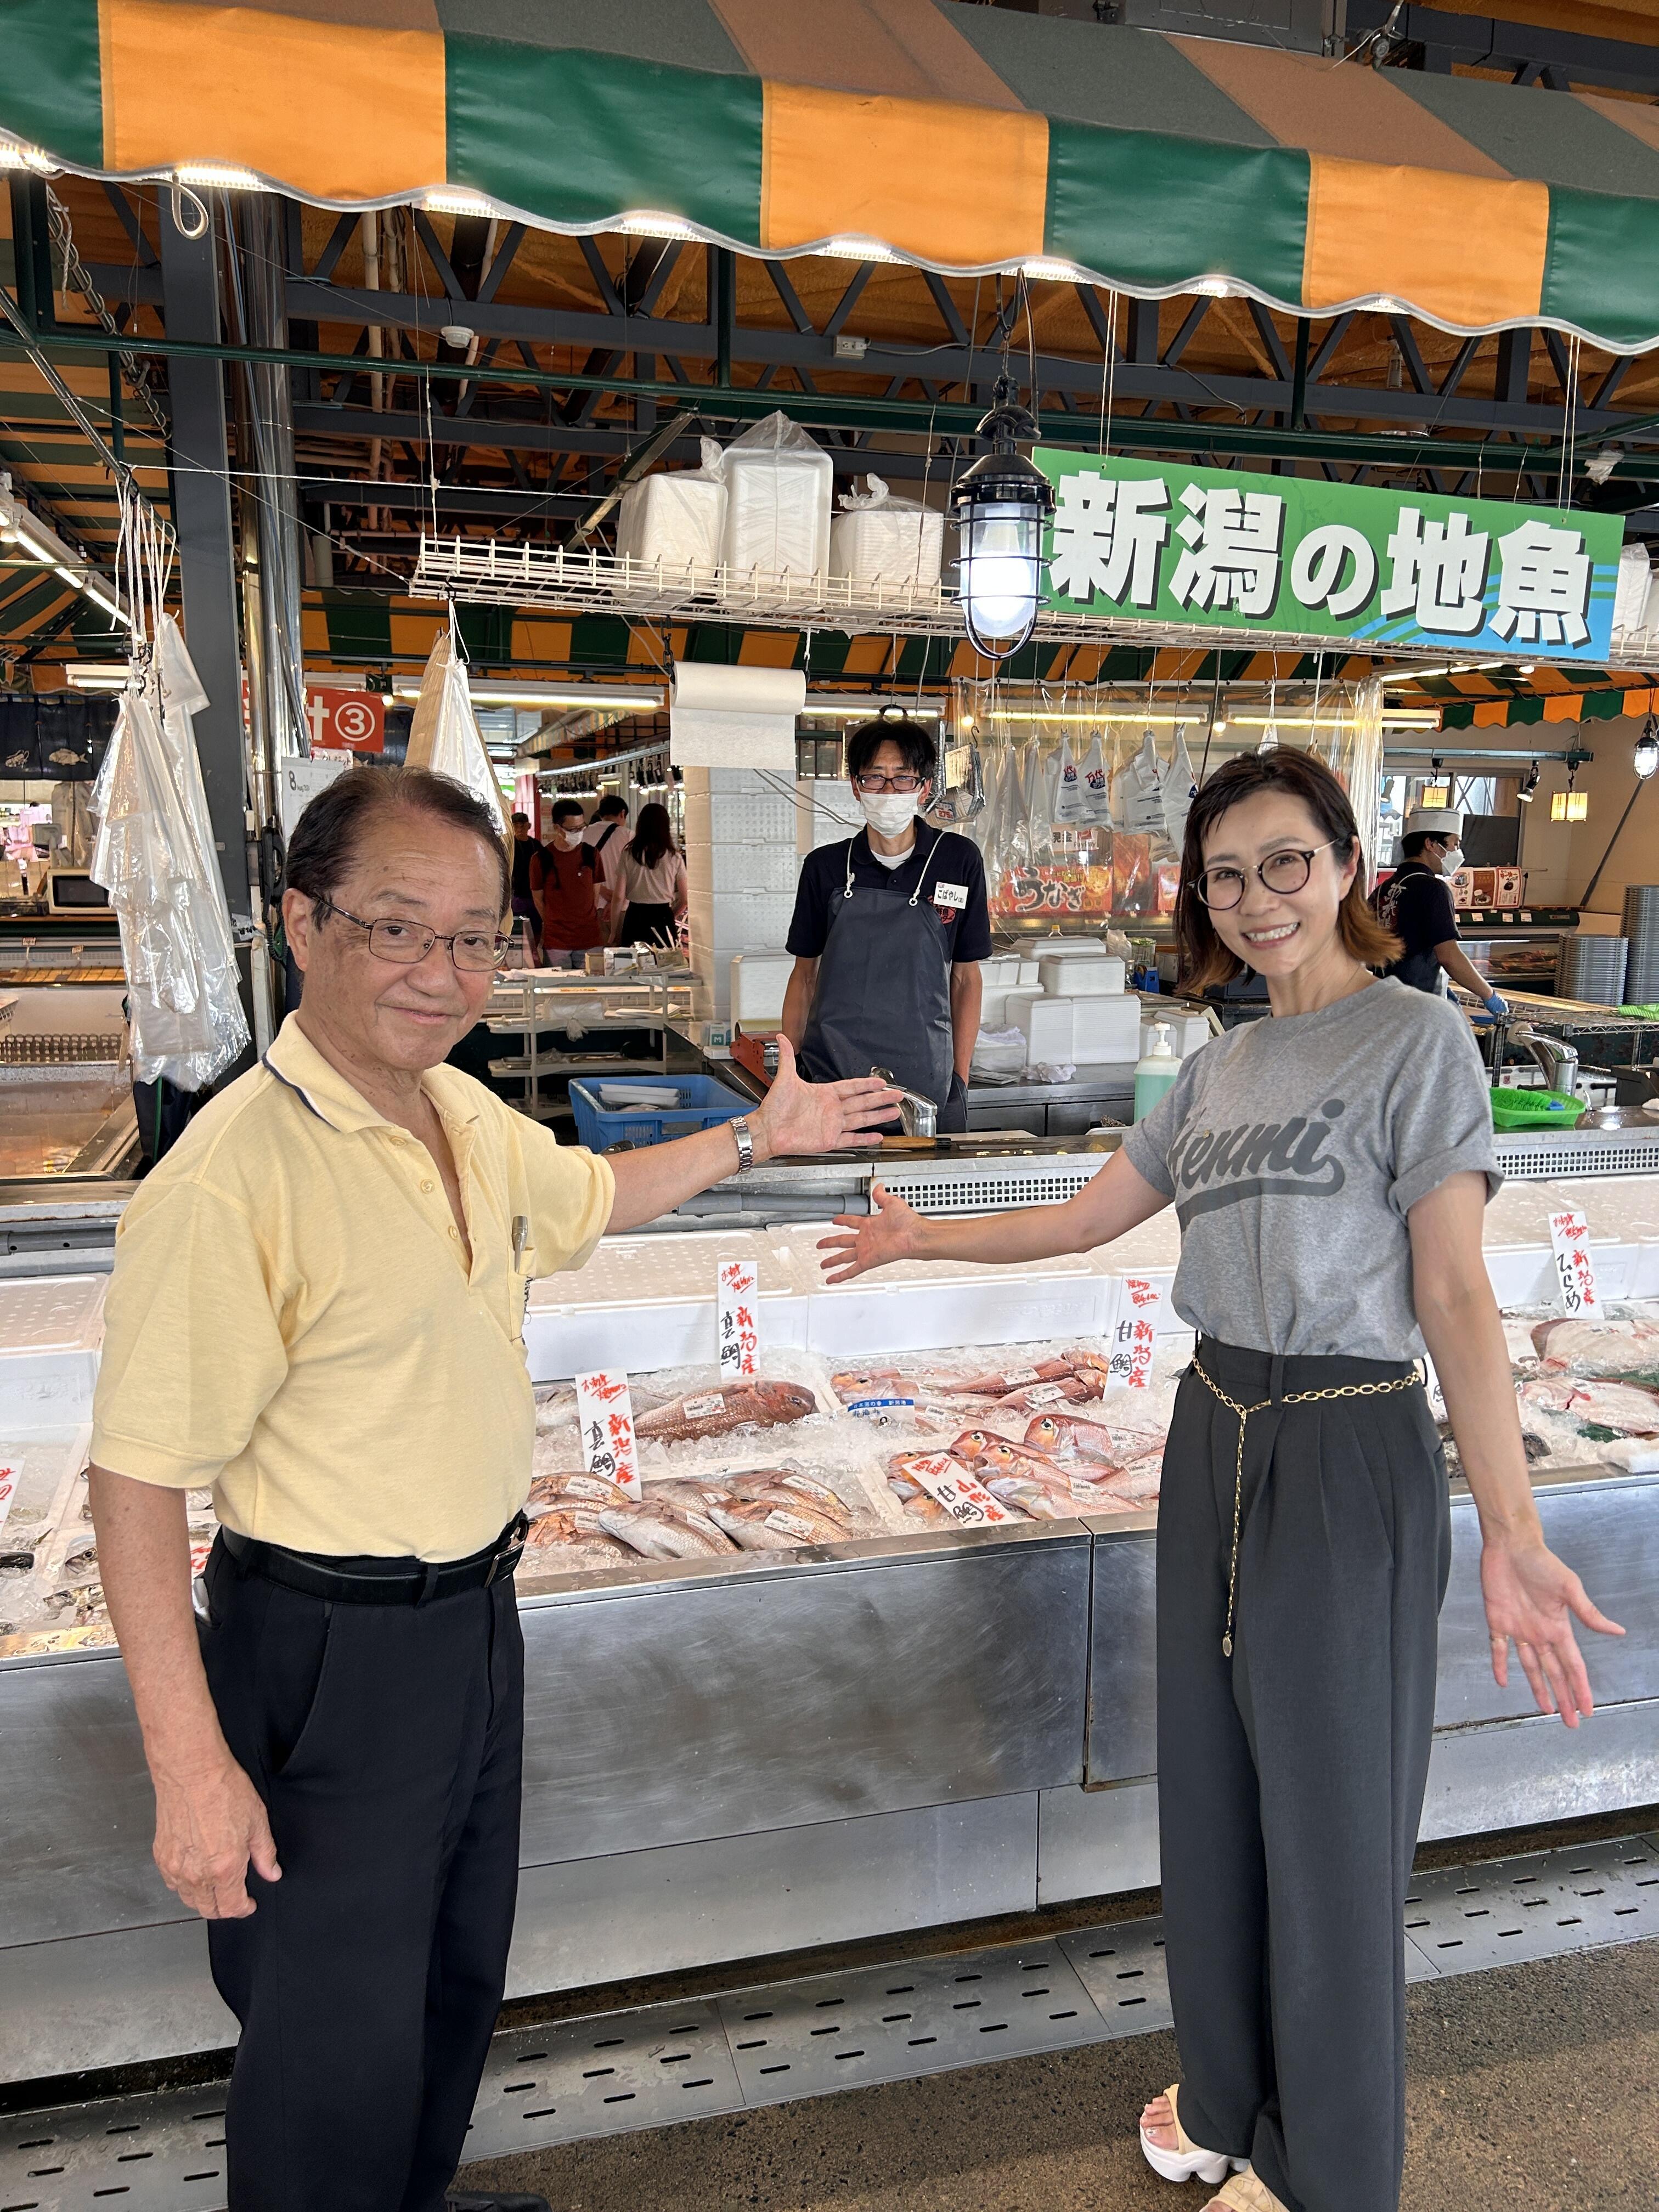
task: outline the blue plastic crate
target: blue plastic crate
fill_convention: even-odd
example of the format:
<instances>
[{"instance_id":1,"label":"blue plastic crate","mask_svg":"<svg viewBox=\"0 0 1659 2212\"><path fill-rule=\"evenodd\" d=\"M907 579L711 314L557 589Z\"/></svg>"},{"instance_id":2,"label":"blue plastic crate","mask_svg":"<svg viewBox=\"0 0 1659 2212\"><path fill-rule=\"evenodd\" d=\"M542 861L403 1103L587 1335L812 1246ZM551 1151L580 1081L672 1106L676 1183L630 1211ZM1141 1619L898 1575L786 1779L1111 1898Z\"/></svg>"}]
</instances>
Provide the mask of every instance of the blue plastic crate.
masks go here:
<instances>
[{"instance_id":1,"label":"blue plastic crate","mask_svg":"<svg viewBox=\"0 0 1659 2212\"><path fill-rule=\"evenodd\" d=\"M585 1083L572 1079L568 1087L580 1143L593 1152L602 1152L623 1140L636 1146L652 1145L714 1127L754 1110L756 1103L708 1076L691 1075L647 1085L664 1097L661 1109L605 1109ZM647 1083L629 1077L641 1090Z\"/></svg>"}]
</instances>

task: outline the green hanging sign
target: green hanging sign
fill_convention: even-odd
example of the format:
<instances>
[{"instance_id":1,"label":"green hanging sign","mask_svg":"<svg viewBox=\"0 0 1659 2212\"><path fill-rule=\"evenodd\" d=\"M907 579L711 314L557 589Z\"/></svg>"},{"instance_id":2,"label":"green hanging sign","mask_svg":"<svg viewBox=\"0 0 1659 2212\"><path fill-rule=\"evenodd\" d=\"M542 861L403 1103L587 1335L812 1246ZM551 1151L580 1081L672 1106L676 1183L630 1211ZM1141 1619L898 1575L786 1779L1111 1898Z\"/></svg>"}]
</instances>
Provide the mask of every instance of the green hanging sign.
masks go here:
<instances>
[{"instance_id":1,"label":"green hanging sign","mask_svg":"<svg viewBox=\"0 0 1659 2212\"><path fill-rule=\"evenodd\" d=\"M1104 456L1038 447L1032 457L1056 489L1056 509L1045 536L1045 605L1059 611L1202 627L1245 638L1253 633L1330 639L1365 652L1416 646L1517 660L1578 659L1607 660L1623 528L1621 517Z\"/></svg>"}]
</instances>

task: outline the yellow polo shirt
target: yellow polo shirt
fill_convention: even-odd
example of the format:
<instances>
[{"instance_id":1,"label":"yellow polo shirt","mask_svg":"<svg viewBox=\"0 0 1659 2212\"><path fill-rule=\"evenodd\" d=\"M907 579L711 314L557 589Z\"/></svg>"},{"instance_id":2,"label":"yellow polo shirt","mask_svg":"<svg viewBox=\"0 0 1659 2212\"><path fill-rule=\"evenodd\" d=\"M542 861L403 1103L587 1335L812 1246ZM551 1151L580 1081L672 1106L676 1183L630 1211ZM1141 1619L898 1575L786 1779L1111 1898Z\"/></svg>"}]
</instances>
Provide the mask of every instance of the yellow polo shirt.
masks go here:
<instances>
[{"instance_id":1,"label":"yellow polo shirt","mask_svg":"<svg viewBox=\"0 0 1659 2212\"><path fill-rule=\"evenodd\" d=\"M422 1144L383 1117L316 1051L290 1016L263 1061L205 1109L141 1186L118 1230L95 1407L92 1459L108 1470L167 1487L212 1487L219 1518L239 1533L307 1552L451 1559L488 1545L524 1503L530 1478L535 1407L520 1335L529 1279L585 1263L611 1215L615 1181L605 1160L568 1146L447 1065L422 1079L452 1146L471 1242L471 1273L436 1166ZM528 1224L518 1265L512 1252L514 1218Z\"/></svg>"}]
</instances>

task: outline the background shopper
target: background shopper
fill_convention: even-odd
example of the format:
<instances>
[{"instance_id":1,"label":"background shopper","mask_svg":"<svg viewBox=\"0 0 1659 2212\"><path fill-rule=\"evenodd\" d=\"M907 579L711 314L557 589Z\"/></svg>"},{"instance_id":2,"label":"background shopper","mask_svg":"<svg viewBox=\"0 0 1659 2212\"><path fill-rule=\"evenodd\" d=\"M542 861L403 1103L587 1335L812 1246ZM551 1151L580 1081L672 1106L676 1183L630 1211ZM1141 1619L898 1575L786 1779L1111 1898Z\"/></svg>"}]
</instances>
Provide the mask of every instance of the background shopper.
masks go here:
<instances>
[{"instance_id":1,"label":"background shopper","mask_svg":"<svg viewBox=\"0 0 1659 2212\"><path fill-rule=\"evenodd\" d=\"M623 946L641 943L671 946L678 942L678 924L687 910L688 895L684 861L675 843L668 810L658 802L642 807L633 837L623 847L617 878L623 908L615 941Z\"/></svg>"},{"instance_id":2,"label":"background shopper","mask_svg":"<svg viewBox=\"0 0 1659 2212\"><path fill-rule=\"evenodd\" d=\"M602 948L606 940L605 899L599 864L592 847L585 842L586 817L580 803L571 799L556 802L552 810L553 837L543 852L541 898L546 964L555 969L582 967L586 952Z\"/></svg>"},{"instance_id":3,"label":"background shopper","mask_svg":"<svg viewBox=\"0 0 1659 2212\"><path fill-rule=\"evenodd\" d=\"M91 1494L100 1565L156 1791L155 1863L185 1905L206 1917L214 1980L241 2025L227 2114L231 2212L438 2212L459 2159L503 1986L517 1886L523 1649L513 1588L536 1419L520 1334L531 1278L584 1263L604 1229L639 1226L754 1159L846 1146L892 1109L882 1085L805 1086L787 1062L753 1119L606 1160L568 1146L442 1061L490 994L511 878L488 810L459 786L419 770L356 768L313 799L293 831L283 917L307 988L260 1066L222 1092L148 1178L120 1221L95 1404ZM185 1492L211 1485L221 1526L192 1618Z\"/></svg>"},{"instance_id":4,"label":"background shopper","mask_svg":"<svg viewBox=\"0 0 1659 2212\"><path fill-rule=\"evenodd\" d=\"M1340 784L1311 756L1284 749L1231 761L1200 789L1188 819L1177 925L1188 988L1224 981L1248 966L1265 976L1274 1018L1238 1027L1184 1060L1177 1083L1085 1190L1063 1205L959 1222L922 1218L877 1188L874 1213L823 1241L832 1280L900 1257L1012 1261L1092 1249L1175 1202L1183 1227L1174 1306L1199 1334L1164 1453L1158 1537L1158 1763L1166 1954L1183 2081L1143 2116L1146 2154L1165 2177L1224 2182L1218 2203L1254 2212L1395 2212L1405 2142L1403 1905L1425 1784L1435 1695L1437 1619L1450 1559L1446 1467L1413 1364L1427 1340L1482 1529L1481 1578L1498 1683L1513 1643L1540 1707L1576 1727L1593 1707L1571 1619L1618 1634L1544 1542L1527 1472L1504 1334L1481 1253L1481 1212L1496 1176L1486 1079L1465 1020L1448 1005L1366 972L1395 952L1364 900L1358 830Z\"/></svg>"},{"instance_id":5,"label":"background shopper","mask_svg":"<svg viewBox=\"0 0 1659 2212\"><path fill-rule=\"evenodd\" d=\"M524 921L534 963L540 964L543 921L540 898L543 878L543 848L532 835L530 816L520 811L513 813L511 823L513 836L512 871L512 913L515 919Z\"/></svg>"},{"instance_id":6,"label":"background shopper","mask_svg":"<svg viewBox=\"0 0 1659 2212\"><path fill-rule=\"evenodd\" d=\"M609 941L615 942L625 905L620 878L623 856L629 842L627 801L614 793L600 799L585 832L585 842L592 848L599 864L600 882L606 897L605 913L609 925Z\"/></svg>"}]
</instances>

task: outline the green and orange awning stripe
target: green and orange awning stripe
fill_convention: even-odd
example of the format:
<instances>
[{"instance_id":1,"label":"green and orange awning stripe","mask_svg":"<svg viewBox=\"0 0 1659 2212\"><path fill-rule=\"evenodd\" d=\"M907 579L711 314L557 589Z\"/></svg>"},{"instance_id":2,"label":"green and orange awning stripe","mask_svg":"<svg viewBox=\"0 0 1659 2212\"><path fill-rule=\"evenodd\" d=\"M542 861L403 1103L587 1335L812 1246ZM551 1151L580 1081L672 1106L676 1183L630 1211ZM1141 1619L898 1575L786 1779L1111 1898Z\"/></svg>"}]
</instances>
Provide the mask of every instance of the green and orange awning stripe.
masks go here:
<instances>
[{"instance_id":1,"label":"green and orange awning stripe","mask_svg":"<svg viewBox=\"0 0 1659 2212\"><path fill-rule=\"evenodd\" d=\"M650 0L611 9L568 0L312 0L217 7L187 0L0 0L0 129L59 165L95 174L158 179L223 164L308 201L343 208L408 201L502 213L571 234L614 228L623 216L672 217L690 234L765 256L868 245L933 270L971 272L1033 264L1146 296L1224 288L1297 314L1382 307L1462 333L1544 322L1620 351L1659 345L1659 108L1640 102L1558 92L933 0Z\"/></svg>"},{"instance_id":2,"label":"green and orange awning stripe","mask_svg":"<svg viewBox=\"0 0 1659 2212\"><path fill-rule=\"evenodd\" d=\"M1466 700L1444 705L1442 714L1442 730L1497 728L1588 721L1627 717L1639 720L1659 710L1659 690L1640 684L1592 690L1553 691L1547 694L1488 700Z\"/></svg>"}]
</instances>

